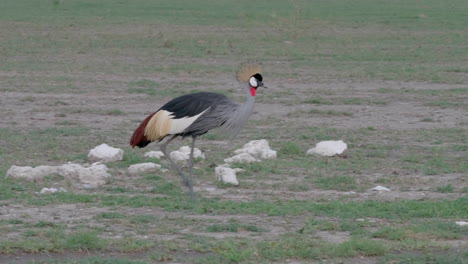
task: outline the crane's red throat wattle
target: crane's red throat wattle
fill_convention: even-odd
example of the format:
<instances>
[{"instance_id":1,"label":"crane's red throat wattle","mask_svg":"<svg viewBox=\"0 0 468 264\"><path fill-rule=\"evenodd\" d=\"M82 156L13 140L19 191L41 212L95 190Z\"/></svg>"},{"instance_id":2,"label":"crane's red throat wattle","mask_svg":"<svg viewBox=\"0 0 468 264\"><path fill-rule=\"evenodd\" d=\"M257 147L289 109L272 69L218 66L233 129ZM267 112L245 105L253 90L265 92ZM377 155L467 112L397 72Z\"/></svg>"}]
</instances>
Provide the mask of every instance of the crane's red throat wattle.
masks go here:
<instances>
[{"instance_id":1,"label":"crane's red throat wattle","mask_svg":"<svg viewBox=\"0 0 468 264\"><path fill-rule=\"evenodd\" d=\"M252 96L256 96L256 88L254 87L250 87L250 92Z\"/></svg>"}]
</instances>

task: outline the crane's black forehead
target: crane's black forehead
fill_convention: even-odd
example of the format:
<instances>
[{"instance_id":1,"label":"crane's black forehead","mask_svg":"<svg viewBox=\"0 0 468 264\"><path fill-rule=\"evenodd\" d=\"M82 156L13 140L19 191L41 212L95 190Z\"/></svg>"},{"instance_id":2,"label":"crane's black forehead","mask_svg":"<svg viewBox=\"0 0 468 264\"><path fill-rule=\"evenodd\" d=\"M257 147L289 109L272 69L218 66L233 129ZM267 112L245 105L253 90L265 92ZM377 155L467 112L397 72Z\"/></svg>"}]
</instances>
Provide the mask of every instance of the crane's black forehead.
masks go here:
<instances>
[{"instance_id":1,"label":"crane's black forehead","mask_svg":"<svg viewBox=\"0 0 468 264\"><path fill-rule=\"evenodd\" d=\"M253 77L255 77L257 80L262 81L263 79L262 75L258 73L254 74Z\"/></svg>"}]
</instances>

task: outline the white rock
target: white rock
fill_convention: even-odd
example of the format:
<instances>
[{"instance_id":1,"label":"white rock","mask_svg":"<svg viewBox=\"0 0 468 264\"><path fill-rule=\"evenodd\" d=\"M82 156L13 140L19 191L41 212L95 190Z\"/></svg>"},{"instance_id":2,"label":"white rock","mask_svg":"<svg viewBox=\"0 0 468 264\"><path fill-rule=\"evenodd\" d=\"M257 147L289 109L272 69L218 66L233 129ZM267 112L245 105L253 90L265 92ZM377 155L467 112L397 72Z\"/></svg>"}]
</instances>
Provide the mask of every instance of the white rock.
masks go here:
<instances>
[{"instance_id":1,"label":"white rock","mask_svg":"<svg viewBox=\"0 0 468 264\"><path fill-rule=\"evenodd\" d=\"M183 146L178 150L174 151L170 153L170 157L174 162L178 162L188 160L190 156L190 154L191 148L187 146ZM194 159L200 158L205 159L205 156L198 148L194 148Z\"/></svg>"},{"instance_id":2,"label":"white rock","mask_svg":"<svg viewBox=\"0 0 468 264\"><path fill-rule=\"evenodd\" d=\"M273 159L277 157L277 152L271 149L269 145L267 140L263 139L259 140L253 140L244 145L241 149L238 149L233 152L236 154L247 153L257 159Z\"/></svg>"},{"instance_id":3,"label":"white rock","mask_svg":"<svg viewBox=\"0 0 468 264\"><path fill-rule=\"evenodd\" d=\"M342 141L343 140L340 140L336 141L322 141L318 143L317 143L315 147L310 149L306 152L306 155L312 155L312 154L324 156L333 156L338 154L342 154L347 148L347 144Z\"/></svg>"},{"instance_id":4,"label":"white rock","mask_svg":"<svg viewBox=\"0 0 468 264\"><path fill-rule=\"evenodd\" d=\"M135 175L147 172L154 172L160 169L161 167L161 165L155 163L149 162L147 163L134 164L130 166L129 165L128 171L131 175Z\"/></svg>"},{"instance_id":5,"label":"white rock","mask_svg":"<svg viewBox=\"0 0 468 264\"><path fill-rule=\"evenodd\" d=\"M78 164L71 163L67 163L59 167L59 174L64 177L67 178L73 178L78 177L79 173L80 170L84 169L84 167Z\"/></svg>"},{"instance_id":6,"label":"white rock","mask_svg":"<svg viewBox=\"0 0 468 264\"><path fill-rule=\"evenodd\" d=\"M67 191L63 188L58 188L60 189L54 188L42 188L40 192L38 193L43 194L50 193L61 192L65 192Z\"/></svg>"},{"instance_id":7,"label":"white rock","mask_svg":"<svg viewBox=\"0 0 468 264\"><path fill-rule=\"evenodd\" d=\"M7 172L5 177L10 177L29 180L37 180L42 179L46 176L53 174L55 174L59 172L59 167L57 166L47 166L43 165L35 167L35 168L28 166L18 166L14 165L10 167L10 168Z\"/></svg>"},{"instance_id":8,"label":"white rock","mask_svg":"<svg viewBox=\"0 0 468 264\"><path fill-rule=\"evenodd\" d=\"M468 222L464 221L457 221L454 223L460 226L467 226L468 224Z\"/></svg>"},{"instance_id":9,"label":"white rock","mask_svg":"<svg viewBox=\"0 0 468 264\"><path fill-rule=\"evenodd\" d=\"M84 184L81 186L85 189L93 189L97 188L97 186L89 184Z\"/></svg>"},{"instance_id":10,"label":"white rock","mask_svg":"<svg viewBox=\"0 0 468 264\"><path fill-rule=\"evenodd\" d=\"M106 165L102 164L93 164L93 165L87 168L85 168L79 172L79 179L82 183L97 186L99 186L107 183L111 176L107 171L108 169Z\"/></svg>"},{"instance_id":11,"label":"white rock","mask_svg":"<svg viewBox=\"0 0 468 264\"><path fill-rule=\"evenodd\" d=\"M378 192L385 191L389 191L391 190L387 188L379 185L380 186L377 186L371 189L371 190L376 191L380 191Z\"/></svg>"},{"instance_id":12,"label":"white rock","mask_svg":"<svg viewBox=\"0 0 468 264\"><path fill-rule=\"evenodd\" d=\"M239 172L239 169L234 169L230 168L225 165L220 165L222 166L217 166L215 169L215 174L218 180L226 184L239 185L239 181L237 179L236 172Z\"/></svg>"},{"instance_id":13,"label":"white rock","mask_svg":"<svg viewBox=\"0 0 468 264\"><path fill-rule=\"evenodd\" d=\"M92 186L99 186L105 184L112 177L108 172L108 167L104 164L94 163L88 167L84 167L78 164L69 163L61 166L59 172L60 175L67 178L74 179L78 179L81 183L88 184Z\"/></svg>"},{"instance_id":14,"label":"white rock","mask_svg":"<svg viewBox=\"0 0 468 264\"><path fill-rule=\"evenodd\" d=\"M161 158L165 156L164 155L162 151L149 151L144 154L144 157L149 157L161 159Z\"/></svg>"},{"instance_id":15,"label":"white rock","mask_svg":"<svg viewBox=\"0 0 468 264\"><path fill-rule=\"evenodd\" d=\"M124 153L122 149L116 148L111 147L106 144L102 144L92 149L91 149L88 155L88 159L92 161L109 162L118 161L123 159L123 155Z\"/></svg>"},{"instance_id":16,"label":"white rock","mask_svg":"<svg viewBox=\"0 0 468 264\"><path fill-rule=\"evenodd\" d=\"M247 153L241 153L232 157L224 159L224 162L228 164L235 163L235 162L242 163L248 163L257 162L258 160L256 159L251 155Z\"/></svg>"}]
</instances>

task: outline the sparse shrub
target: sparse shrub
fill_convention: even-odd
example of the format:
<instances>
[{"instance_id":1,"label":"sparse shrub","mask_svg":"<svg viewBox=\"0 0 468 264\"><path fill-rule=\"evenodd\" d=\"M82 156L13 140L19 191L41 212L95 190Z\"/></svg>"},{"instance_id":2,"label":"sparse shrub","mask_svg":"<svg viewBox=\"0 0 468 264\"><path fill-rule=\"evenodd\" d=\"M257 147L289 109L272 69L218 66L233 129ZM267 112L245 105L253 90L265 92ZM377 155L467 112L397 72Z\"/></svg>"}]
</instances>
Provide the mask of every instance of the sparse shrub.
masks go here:
<instances>
[{"instance_id":1,"label":"sparse shrub","mask_svg":"<svg viewBox=\"0 0 468 264\"><path fill-rule=\"evenodd\" d=\"M450 193L454 192L454 186L453 188L452 184L447 184L449 185L441 186L437 187L436 190L437 192L446 193Z\"/></svg>"},{"instance_id":2,"label":"sparse shrub","mask_svg":"<svg viewBox=\"0 0 468 264\"><path fill-rule=\"evenodd\" d=\"M209 232L238 232L240 228L241 229L252 232L265 232L266 230L262 228L258 227L254 225L247 225L241 224L236 221L232 219L226 224L216 224L208 226L207 226L206 230Z\"/></svg>"},{"instance_id":3,"label":"sparse shrub","mask_svg":"<svg viewBox=\"0 0 468 264\"><path fill-rule=\"evenodd\" d=\"M282 155L300 155L304 154L304 152L301 146L294 142L285 142L281 147L279 151L279 154Z\"/></svg>"},{"instance_id":4,"label":"sparse shrub","mask_svg":"<svg viewBox=\"0 0 468 264\"><path fill-rule=\"evenodd\" d=\"M332 176L328 177L321 177L316 180L316 185L320 188L328 190L333 189L333 190L346 191L352 190L357 188L357 186L354 178L350 176Z\"/></svg>"},{"instance_id":5,"label":"sparse shrub","mask_svg":"<svg viewBox=\"0 0 468 264\"><path fill-rule=\"evenodd\" d=\"M372 237L378 238L382 238L390 240L402 240L406 238L407 238L407 236L404 230L400 228L390 227L389 226L381 228L372 234Z\"/></svg>"},{"instance_id":6,"label":"sparse shrub","mask_svg":"<svg viewBox=\"0 0 468 264\"><path fill-rule=\"evenodd\" d=\"M99 237L96 232L90 231L82 231L80 232L76 232L68 236L65 241L64 248L69 249L85 250L96 249L100 249L104 248L107 244L107 241Z\"/></svg>"},{"instance_id":7,"label":"sparse shrub","mask_svg":"<svg viewBox=\"0 0 468 264\"><path fill-rule=\"evenodd\" d=\"M118 219L125 218L125 215L115 212L104 212L99 214L95 217L98 219L102 218L103 219Z\"/></svg>"},{"instance_id":8,"label":"sparse shrub","mask_svg":"<svg viewBox=\"0 0 468 264\"><path fill-rule=\"evenodd\" d=\"M352 240L344 242L337 246L336 251L343 254L342 256L352 256L358 254L366 256L379 256L384 255L387 251L387 249L381 242L367 239L352 239ZM338 253L337 256L341 256Z\"/></svg>"}]
</instances>

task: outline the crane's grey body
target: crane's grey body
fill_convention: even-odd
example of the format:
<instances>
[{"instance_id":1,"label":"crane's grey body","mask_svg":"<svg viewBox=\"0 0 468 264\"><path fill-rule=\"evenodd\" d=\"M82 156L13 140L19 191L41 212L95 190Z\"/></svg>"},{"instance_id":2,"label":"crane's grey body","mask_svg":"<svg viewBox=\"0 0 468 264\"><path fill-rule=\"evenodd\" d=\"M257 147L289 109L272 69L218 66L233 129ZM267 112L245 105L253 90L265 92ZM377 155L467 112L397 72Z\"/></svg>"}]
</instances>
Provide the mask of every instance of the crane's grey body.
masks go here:
<instances>
[{"instance_id":1,"label":"crane's grey body","mask_svg":"<svg viewBox=\"0 0 468 264\"><path fill-rule=\"evenodd\" d=\"M254 108L256 91L258 87L263 86L262 77L259 73L260 67L257 65L245 65L238 74L238 79L247 83L245 87L246 101L241 104L236 103L222 94L209 92L203 92L184 95L171 100L146 118L134 132L130 141L130 145L134 147L137 146L141 148L146 146L153 141L161 142L160 147L165 156L170 162L172 167L181 176L184 183L189 189L190 197L194 198L192 179L193 161L193 153L196 137L204 134L213 129L220 128L227 134L234 136L242 129L253 112ZM188 137L192 137L191 151L188 163L189 173L189 177L186 177L179 167L174 163L167 151L167 145L173 140L178 137Z\"/></svg>"},{"instance_id":2,"label":"crane's grey body","mask_svg":"<svg viewBox=\"0 0 468 264\"><path fill-rule=\"evenodd\" d=\"M224 132L232 136L237 135L241 129L242 129L253 112L255 103L255 97L248 94L246 100L243 104L238 104L222 94L214 93L199 93L199 96L204 96L206 100L207 104L201 107L205 112L180 134L184 137L189 135L196 136L202 135L213 129L219 128Z\"/></svg>"}]
</instances>

